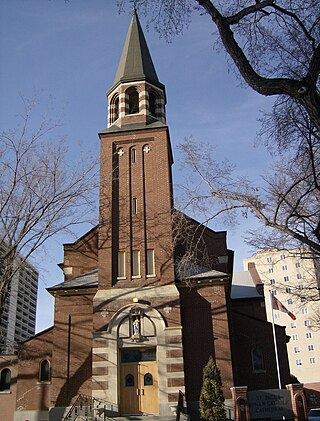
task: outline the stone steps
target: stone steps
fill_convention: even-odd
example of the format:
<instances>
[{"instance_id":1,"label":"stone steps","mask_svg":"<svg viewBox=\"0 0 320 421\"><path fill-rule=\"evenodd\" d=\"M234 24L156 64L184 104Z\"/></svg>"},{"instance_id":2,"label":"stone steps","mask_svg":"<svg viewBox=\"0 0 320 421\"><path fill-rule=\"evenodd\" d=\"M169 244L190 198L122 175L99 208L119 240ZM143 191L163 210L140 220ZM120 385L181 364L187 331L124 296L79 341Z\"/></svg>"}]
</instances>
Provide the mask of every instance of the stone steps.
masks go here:
<instances>
[{"instance_id":1,"label":"stone steps","mask_svg":"<svg viewBox=\"0 0 320 421\"><path fill-rule=\"evenodd\" d=\"M129 415L127 416L123 416L108 418L108 420L117 421L152 421L150 420L159 421L175 421L177 417L173 416L167 416L147 415Z\"/></svg>"},{"instance_id":2,"label":"stone steps","mask_svg":"<svg viewBox=\"0 0 320 421\"><path fill-rule=\"evenodd\" d=\"M129 416L109 417L108 416L107 420L118 421L152 421L150 420L157 421L176 421L176 417L175 415L169 416L147 415L127 415ZM180 421L186 421L190 418L185 414L181 414L180 417Z\"/></svg>"}]
</instances>

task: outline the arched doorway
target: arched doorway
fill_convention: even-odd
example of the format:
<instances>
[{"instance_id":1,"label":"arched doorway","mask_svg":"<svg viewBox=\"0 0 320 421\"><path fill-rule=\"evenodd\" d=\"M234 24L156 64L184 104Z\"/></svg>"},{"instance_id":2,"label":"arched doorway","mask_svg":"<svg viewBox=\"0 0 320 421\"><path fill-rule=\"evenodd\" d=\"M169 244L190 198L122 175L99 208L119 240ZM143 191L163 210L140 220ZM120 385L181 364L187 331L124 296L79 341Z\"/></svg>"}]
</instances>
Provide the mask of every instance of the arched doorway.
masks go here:
<instances>
[{"instance_id":1,"label":"arched doorway","mask_svg":"<svg viewBox=\"0 0 320 421\"><path fill-rule=\"evenodd\" d=\"M158 414L158 370L156 356L156 347L150 348L125 348L120 350L120 359L121 363L120 370L120 411L122 415L129 414Z\"/></svg>"}]
</instances>

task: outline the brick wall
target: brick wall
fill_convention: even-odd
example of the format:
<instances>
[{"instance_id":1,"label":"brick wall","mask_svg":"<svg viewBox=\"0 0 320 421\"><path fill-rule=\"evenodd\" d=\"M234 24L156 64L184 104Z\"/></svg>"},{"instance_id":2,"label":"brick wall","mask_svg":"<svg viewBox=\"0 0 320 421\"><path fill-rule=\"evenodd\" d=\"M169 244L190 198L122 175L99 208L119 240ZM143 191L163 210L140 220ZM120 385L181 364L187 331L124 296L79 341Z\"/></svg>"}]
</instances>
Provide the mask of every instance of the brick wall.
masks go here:
<instances>
[{"instance_id":1,"label":"brick wall","mask_svg":"<svg viewBox=\"0 0 320 421\"><path fill-rule=\"evenodd\" d=\"M181 311L183 330L183 338L185 369L187 397L187 401L198 401L202 385L203 369L207 363L210 356L213 356L221 372L224 393L226 398L230 398L230 389L233 385L233 380L228 320L225 291L223 286L203 286L205 287L180 288L181 300Z\"/></svg>"}]
</instances>

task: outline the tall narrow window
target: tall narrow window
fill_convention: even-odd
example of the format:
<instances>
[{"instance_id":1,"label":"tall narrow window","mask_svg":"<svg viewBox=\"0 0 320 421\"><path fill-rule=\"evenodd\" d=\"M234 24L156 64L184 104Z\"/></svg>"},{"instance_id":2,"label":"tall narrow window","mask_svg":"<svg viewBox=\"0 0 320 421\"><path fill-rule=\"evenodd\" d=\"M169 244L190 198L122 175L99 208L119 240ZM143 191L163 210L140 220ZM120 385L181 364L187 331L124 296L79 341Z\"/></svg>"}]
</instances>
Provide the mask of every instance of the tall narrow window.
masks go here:
<instances>
[{"instance_id":1,"label":"tall narrow window","mask_svg":"<svg viewBox=\"0 0 320 421\"><path fill-rule=\"evenodd\" d=\"M125 252L123 251L119 251L118 254L118 278L125 278Z\"/></svg>"},{"instance_id":2,"label":"tall narrow window","mask_svg":"<svg viewBox=\"0 0 320 421\"><path fill-rule=\"evenodd\" d=\"M134 88L129 88L126 92L126 93L128 96L128 114L134 114L139 112L139 95L136 89Z\"/></svg>"},{"instance_id":3,"label":"tall narrow window","mask_svg":"<svg viewBox=\"0 0 320 421\"><path fill-rule=\"evenodd\" d=\"M137 215L138 211L138 203L137 198L133 198L132 201L132 213L135 215Z\"/></svg>"},{"instance_id":4,"label":"tall narrow window","mask_svg":"<svg viewBox=\"0 0 320 421\"><path fill-rule=\"evenodd\" d=\"M152 92L150 92L149 95L149 111L152 116L156 117L156 97L154 93Z\"/></svg>"},{"instance_id":5,"label":"tall narrow window","mask_svg":"<svg viewBox=\"0 0 320 421\"><path fill-rule=\"evenodd\" d=\"M135 277L140 277L140 252L136 250L133 250L132 253L132 276Z\"/></svg>"},{"instance_id":6,"label":"tall narrow window","mask_svg":"<svg viewBox=\"0 0 320 421\"><path fill-rule=\"evenodd\" d=\"M113 121L117 120L119 117L119 97L117 96L114 102L114 119Z\"/></svg>"},{"instance_id":7,"label":"tall narrow window","mask_svg":"<svg viewBox=\"0 0 320 421\"><path fill-rule=\"evenodd\" d=\"M154 256L154 250L152 249L148 249L147 252L147 276L154 276L155 274Z\"/></svg>"},{"instance_id":8,"label":"tall narrow window","mask_svg":"<svg viewBox=\"0 0 320 421\"><path fill-rule=\"evenodd\" d=\"M1 371L0 382L0 391L10 391L11 381L11 373L10 369L6 368Z\"/></svg>"},{"instance_id":9,"label":"tall narrow window","mask_svg":"<svg viewBox=\"0 0 320 421\"><path fill-rule=\"evenodd\" d=\"M111 108L111 124L115 122L119 117L119 97L120 96L116 95L112 98L110 106Z\"/></svg>"},{"instance_id":10,"label":"tall narrow window","mask_svg":"<svg viewBox=\"0 0 320 421\"><path fill-rule=\"evenodd\" d=\"M252 359L253 372L254 371L260 371L265 369L264 364L264 358L263 354L262 349L257 347L257 348L252 349L251 353Z\"/></svg>"},{"instance_id":11,"label":"tall narrow window","mask_svg":"<svg viewBox=\"0 0 320 421\"><path fill-rule=\"evenodd\" d=\"M51 380L50 371L50 364L48 360L42 360L40 364L39 377L39 381L42 382L49 381Z\"/></svg>"},{"instance_id":12,"label":"tall narrow window","mask_svg":"<svg viewBox=\"0 0 320 421\"><path fill-rule=\"evenodd\" d=\"M131 163L136 163L136 150L137 149L133 148L131 150Z\"/></svg>"}]
</instances>

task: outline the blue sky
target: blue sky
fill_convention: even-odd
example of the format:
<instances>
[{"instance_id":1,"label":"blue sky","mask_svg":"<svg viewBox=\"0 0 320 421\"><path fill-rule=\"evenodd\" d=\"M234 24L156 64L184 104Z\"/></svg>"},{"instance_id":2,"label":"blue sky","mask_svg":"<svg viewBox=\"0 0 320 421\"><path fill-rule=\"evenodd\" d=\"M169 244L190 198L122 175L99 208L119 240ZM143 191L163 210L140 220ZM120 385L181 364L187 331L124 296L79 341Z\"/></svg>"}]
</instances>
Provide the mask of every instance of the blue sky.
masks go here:
<instances>
[{"instance_id":1,"label":"blue sky","mask_svg":"<svg viewBox=\"0 0 320 421\"><path fill-rule=\"evenodd\" d=\"M63 123L59 134L65 136L70 147L70 163L76 165L77 150L81 149L86 153L99 154L99 145L97 133L106 127L106 91L112 84L130 20L129 10L119 15L116 0L71 0L67 3L62 0L0 0L0 130L16 126L18 113L22 111L19 93L31 98L36 91L42 108L47 109L49 103L52 117L58 116ZM270 100L242 87L233 72L229 70L224 52L217 53L214 49L215 38L214 29L208 16L201 16L195 13L189 28L184 34L173 39L172 43L167 43L151 28L146 30L146 18L140 17L159 79L166 86L167 100L167 122L169 126L175 161L173 175L175 183L182 183L185 175L181 173L177 146L185 136L193 135L196 140L207 143L209 149L213 149L217 159L227 158L235 163L239 172L257 179L271 161L264 147L254 148L254 140L258 126L259 111L268 108ZM37 332L51 325L53 320L53 299L44 289L63 280L62 273L56 264L63 260L61 243L73 241L70 237L61 236L47 244L45 252L34 257L33 263L40 270L39 297L37 316ZM242 259L249 256L250 252L243 242L242 235L252 222L244 220L239 227L230 229L220 222L210 225L215 230L228 230L228 247L235 250L236 270L242 270ZM83 234L83 228L79 228L78 234Z\"/></svg>"}]
</instances>

